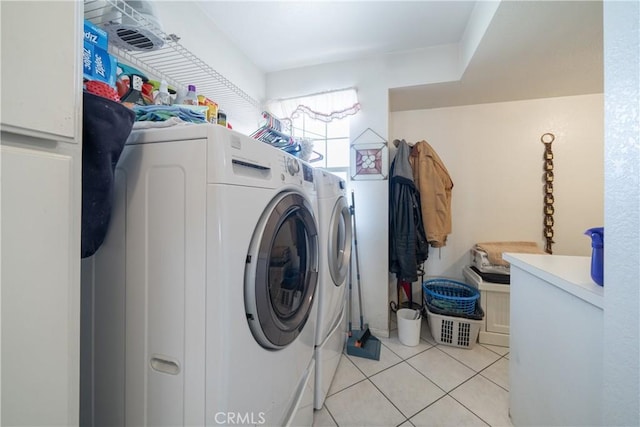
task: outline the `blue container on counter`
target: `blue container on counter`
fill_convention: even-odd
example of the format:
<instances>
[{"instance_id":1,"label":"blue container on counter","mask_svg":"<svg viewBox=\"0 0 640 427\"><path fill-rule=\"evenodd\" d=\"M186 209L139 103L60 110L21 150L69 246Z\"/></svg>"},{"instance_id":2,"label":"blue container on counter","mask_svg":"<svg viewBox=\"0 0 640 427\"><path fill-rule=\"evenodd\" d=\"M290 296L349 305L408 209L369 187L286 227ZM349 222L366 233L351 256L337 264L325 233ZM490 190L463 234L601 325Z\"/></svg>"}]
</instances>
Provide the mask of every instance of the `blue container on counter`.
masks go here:
<instances>
[{"instance_id":1,"label":"blue container on counter","mask_svg":"<svg viewBox=\"0 0 640 427\"><path fill-rule=\"evenodd\" d=\"M603 287L603 279L604 271L603 267L604 251L604 227L594 227L586 230L585 235L591 236L592 242L591 274L592 279L599 285Z\"/></svg>"}]
</instances>

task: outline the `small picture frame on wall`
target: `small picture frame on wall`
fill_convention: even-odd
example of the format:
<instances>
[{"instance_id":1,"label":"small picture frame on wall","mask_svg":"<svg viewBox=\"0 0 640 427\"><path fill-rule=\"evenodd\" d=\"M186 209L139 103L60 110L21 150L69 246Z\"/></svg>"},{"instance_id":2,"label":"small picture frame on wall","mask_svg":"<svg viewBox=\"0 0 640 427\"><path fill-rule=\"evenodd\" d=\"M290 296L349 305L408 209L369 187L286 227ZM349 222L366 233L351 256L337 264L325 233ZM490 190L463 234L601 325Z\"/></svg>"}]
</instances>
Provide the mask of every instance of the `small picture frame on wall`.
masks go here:
<instances>
[{"instance_id":1,"label":"small picture frame on wall","mask_svg":"<svg viewBox=\"0 0 640 427\"><path fill-rule=\"evenodd\" d=\"M387 141L374 131L369 128L351 142L350 165L350 175L352 180L383 180L387 179L388 169L388 146Z\"/></svg>"}]
</instances>

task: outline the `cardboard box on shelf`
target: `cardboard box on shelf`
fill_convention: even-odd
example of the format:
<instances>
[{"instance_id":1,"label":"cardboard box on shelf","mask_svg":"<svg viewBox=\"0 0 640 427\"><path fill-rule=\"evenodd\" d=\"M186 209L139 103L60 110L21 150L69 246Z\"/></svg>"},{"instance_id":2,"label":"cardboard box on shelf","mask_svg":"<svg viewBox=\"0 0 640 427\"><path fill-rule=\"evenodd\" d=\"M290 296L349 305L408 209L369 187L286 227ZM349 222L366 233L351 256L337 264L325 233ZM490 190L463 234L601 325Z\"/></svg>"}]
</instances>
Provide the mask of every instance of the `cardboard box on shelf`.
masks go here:
<instances>
[{"instance_id":1,"label":"cardboard box on shelf","mask_svg":"<svg viewBox=\"0 0 640 427\"><path fill-rule=\"evenodd\" d=\"M105 50L93 44L85 42L83 48L83 77L88 80L95 80L104 82L115 87L117 62L116 59Z\"/></svg>"},{"instance_id":2,"label":"cardboard box on shelf","mask_svg":"<svg viewBox=\"0 0 640 427\"><path fill-rule=\"evenodd\" d=\"M98 47L106 51L108 48L108 34L102 29L98 27L86 19L84 22L84 42Z\"/></svg>"}]
</instances>

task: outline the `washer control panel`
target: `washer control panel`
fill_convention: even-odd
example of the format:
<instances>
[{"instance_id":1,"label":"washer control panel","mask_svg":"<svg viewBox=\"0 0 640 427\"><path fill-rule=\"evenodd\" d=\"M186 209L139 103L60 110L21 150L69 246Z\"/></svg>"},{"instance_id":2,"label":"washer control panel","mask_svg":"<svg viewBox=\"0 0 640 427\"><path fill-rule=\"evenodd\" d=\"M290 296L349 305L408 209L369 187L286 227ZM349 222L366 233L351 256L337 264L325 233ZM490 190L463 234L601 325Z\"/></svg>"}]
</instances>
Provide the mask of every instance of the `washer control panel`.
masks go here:
<instances>
[{"instance_id":1,"label":"washer control panel","mask_svg":"<svg viewBox=\"0 0 640 427\"><path fill-rule=\"evenodd\" d=\"M313 169L314 168L297 158L292 156L284 155L282 158L280 178L282 182L292 183L299 185L303 185L306 183L312 186L314 185L314 176Z\"/></svg>"},{"instance_id":2,"label":"washer control panel","mask_svg":"<svg viewBox=\"0 0 640 427\"><path fill-rule=\"evenodd\" d=\"M285 157L286 171L292 176L294 176L299 173L300 169L300 164L298 160L292 157Z\"/></svg>"}]
</instances>

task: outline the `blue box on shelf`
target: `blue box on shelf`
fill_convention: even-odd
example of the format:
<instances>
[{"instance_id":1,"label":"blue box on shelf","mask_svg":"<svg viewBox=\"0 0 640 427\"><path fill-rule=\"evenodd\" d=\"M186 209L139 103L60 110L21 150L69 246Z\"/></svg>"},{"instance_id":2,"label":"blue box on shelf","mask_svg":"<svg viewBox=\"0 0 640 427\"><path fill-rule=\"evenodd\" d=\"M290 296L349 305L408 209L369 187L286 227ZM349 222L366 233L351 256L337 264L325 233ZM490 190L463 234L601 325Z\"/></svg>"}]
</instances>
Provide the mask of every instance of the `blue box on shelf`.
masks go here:
<instances>
[{"instance_id":1,"label":"blue box on shelf","mask_svg":"<svg viewBox=\"0 0 640 427\"><path fill-rule=\"evenodd\" d=\"M115 86L116 79L117 63L116 59L105 50L93 44L85 42L83 48L83 77L88 80L95 80L105 82L111 86Z\"/></svg>"},{"instance_id":2,"label":"blue box on shelf","mask_svg":"<svg viewBox=\"0 0 640 427\"><path fill-rule=\"evenodd\" d=\"M98 27L89 21L84 19L84 42L98 47L106 51L108 48L108 35L106 31Z\"/></svg>"}]
</instances>

